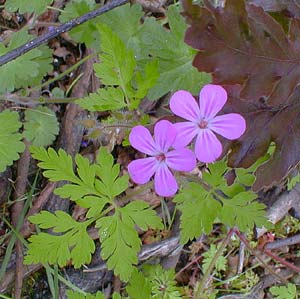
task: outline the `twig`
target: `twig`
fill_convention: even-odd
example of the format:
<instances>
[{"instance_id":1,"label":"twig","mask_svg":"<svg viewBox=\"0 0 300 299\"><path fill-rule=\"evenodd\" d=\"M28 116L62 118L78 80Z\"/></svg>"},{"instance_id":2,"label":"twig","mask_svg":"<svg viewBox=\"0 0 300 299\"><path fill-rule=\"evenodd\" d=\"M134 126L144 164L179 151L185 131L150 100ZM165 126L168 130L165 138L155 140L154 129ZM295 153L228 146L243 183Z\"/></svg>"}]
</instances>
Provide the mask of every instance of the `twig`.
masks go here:
<instances>
[{"instance_id":1,"label":"twig","mask_svg":"<svg viewBox=\"0 0 300 299\"><path fill-rule=\"evenodd\" d=\"M69 31L75 27L84 23L102 14L111 10L128 2L130 0L115 0L110 2L99 8L85 14L79 17L69 21L68 22L57 27L43 35L42 35L19 47L15 49L0 57L0 66L1 66L11 61L33 49L43 44L56 37L62 33Z\"/></svg>"},{"instance_id":2,"label":"twig","mask_svg":"<svg viewBox=\"0 0 300 299\"><path fill-rule=\"evenodd\" d=\"M266 244L264 248L267 250L277 249L282 247L291 245L298 244L300 243L300 234L298 234L284 239L282 239L276 240L272 242Z\"/></svg>"},{"instance_id":3,"label":"twig","mask_svg":"<svg viewBox=\"0 0 300 299\"><path fill-rule=\"evenodd\" d=\"M289 282L283 277L277 274L272 268L268 266L260 256L255 249L252 248L248 241L244 236L244 235L239 232L239 230L235 229L235 234L237 235L241 242L243 242L248 250L260 261L269 272L275 276L281 281L285 284Z\"/></svg>"},{"instance_id":4,"label":"twig","mask_svg":"<svg viewBox=\"0 0 300 299\"><path fill-rule=\"evenodd\" d=\"M26 221L25 221L21 230L21 235L25 238L29 237L32 233L34 230L35 226L30 224L28 220L28 217L32 215L37 214L46 203L49 199L56 186L56 182L48 182L48 183L37 198L33 201L33 204L26 216Z\"/></svg>"},{"instance_id":5,"label":"twig","mask_svg":"<svg viewBox=\"0 0 300 299\"><path fill-rule=\"evenodd\" d=\"M270 257L284 265L294 271L298 273L300 273L300 268L289 262L273 253L269 250L264 250L264 253Z\"/></svg>"},{"instance_id":6,"label":"twig","mask_svg":"<svg viewBox=\"0 0 300 299\"><path fill-rule=\"evenodd\" d=\"M18 220L21 214L24 207L24 202L17 200L25 194L30 161L29 143L27 140L23 140L26 146L25 150L22 154L18 162L18 167L16 185L16 189L14 195L15 202L12 208L12 222L15 228L17 228ZM14 294L14 298L19 299L21 298L22 289L23 281L23 271L24 273L23 264L23 247L21 241L17 240L15 245L16 251L16 267L15 271L16 275L15 284Z\"/></svg>"}]
</instances>

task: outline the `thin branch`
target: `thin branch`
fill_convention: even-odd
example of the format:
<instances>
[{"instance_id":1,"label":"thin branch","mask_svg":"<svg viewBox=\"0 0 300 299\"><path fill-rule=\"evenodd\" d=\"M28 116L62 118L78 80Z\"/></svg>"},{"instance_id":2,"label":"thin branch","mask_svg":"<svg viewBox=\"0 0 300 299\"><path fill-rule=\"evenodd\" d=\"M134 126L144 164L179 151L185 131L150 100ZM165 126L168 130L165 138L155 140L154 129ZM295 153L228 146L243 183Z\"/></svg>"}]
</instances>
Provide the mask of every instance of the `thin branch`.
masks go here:
<instances>
[{"instance_id":1,"label":"thin branch","mask_svg":"<svg viewBox=\"0 0 300 299\"><path fill-rule=\"evenodd\" d=\"M53 29L47 33L38 37L19 47L11 51L0 57L0 66L1 66L11 61L33 49L43 44L56 37L62 33L69 31L75 27L84 23L102 14L111 10L128 2L130 0L116 0L111 2L110 2L99 8L85 14L79 17L69 21L66 23Z\"/></svg>"}]
</instances>

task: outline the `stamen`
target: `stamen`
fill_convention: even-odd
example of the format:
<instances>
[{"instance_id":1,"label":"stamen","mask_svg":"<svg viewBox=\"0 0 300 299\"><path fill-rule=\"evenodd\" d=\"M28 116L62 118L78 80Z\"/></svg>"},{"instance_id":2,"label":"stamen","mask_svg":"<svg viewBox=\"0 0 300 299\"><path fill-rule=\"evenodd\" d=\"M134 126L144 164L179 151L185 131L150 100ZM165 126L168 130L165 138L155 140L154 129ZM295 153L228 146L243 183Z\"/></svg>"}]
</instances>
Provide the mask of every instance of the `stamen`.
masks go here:
<instances>
[{"instance_id":1,"label":"stamen","mask_svg":"<svg viewBox=\"0 0 300 299\"><path fill-rule=\"evenodd\" d=\"M201 120L198 126L199 126L199 128L203 129L207 128L208 124L208 123L205 119L201 119Z\"/></svg>"},{"instance_id":2,"label":"stamen","mask_svg":"<svg viewBox=\"0 0 300 299\"><path fill-rule=\"evenodd\" d=\"M166 161L165 160L166 158L164 153L160 153L162 154L158 154L156 157L156 160L160 162Z\"/></svg>"}]
</instances>

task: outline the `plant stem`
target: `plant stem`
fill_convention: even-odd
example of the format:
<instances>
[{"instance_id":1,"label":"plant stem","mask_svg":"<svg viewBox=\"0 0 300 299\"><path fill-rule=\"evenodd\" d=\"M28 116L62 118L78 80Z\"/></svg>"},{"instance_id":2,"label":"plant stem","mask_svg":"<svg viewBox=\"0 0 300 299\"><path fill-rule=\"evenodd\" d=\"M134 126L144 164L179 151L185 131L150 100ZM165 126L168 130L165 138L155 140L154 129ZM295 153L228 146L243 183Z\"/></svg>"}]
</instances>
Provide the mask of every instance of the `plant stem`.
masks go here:
<instances>
[{"instance_id":1,"label":"plant stem","mask_svg":"<svg viewBox=\"0 0 300 299\"><path fill-rule=\"evenodd\" d=\"M86 56L78 62L72 66L62 73L55 77L41 84L30 89L29 90L29 91L34 90L38 90L42 88L43 87L55 82L56 81L61 79L69 73L76 69L78 67L85 62L96 55L96 53L89 54L91 55Z\"/></svg>"},{"instance_id":2,"label":"plant stem","mask_svg":"<svg viewBox=\"0 0 300 299\"><path fill-rule=\"evenodd\" d=\"M205 286L210 275L213 270L218 259L221 256L224 249L228 244L230 240L231 237L235 231L235 229L233 228L231 228L228 233L226 237L223 241L212 260L202 278L198 285L196 287L194 293L194 299L200 299L205 297L202 297L202 294L205 288Z\"/></svg>"},{"instance_id":3,"label":"plant stem","mask_svg":"<svg viewBox=\"0 0 300 299\"><path fill-rule=\"evenodd\" d=\"M36 48L41 45L46 43L50 40L58 36L62 33L69 31L75 27L84 23L96 17L117 7L123 5L129 1L127 0L115 0L108 3L101 7L87 13L77 18L71 20L46 33L11 51L0 57L0 66L1 66L15 59L31 50Z\"/></svg>"}]
</instances>

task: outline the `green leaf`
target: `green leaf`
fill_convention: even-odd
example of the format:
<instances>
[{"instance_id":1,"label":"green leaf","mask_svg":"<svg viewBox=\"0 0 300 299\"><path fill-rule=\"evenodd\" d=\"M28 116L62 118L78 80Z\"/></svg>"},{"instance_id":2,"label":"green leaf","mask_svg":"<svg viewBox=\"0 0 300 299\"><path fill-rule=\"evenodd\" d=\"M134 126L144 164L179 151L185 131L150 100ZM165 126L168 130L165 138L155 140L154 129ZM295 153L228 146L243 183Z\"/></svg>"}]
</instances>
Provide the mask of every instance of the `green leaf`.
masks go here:
<instances>
[{"instance_id":1,"label":"green leaf","mask_svg":"<svg viewBox=\"0 0 300 299\"><path fill-rule=\"evenodd\" d=\"M39 84L46 73L52 70L51 61L52 63L52 53L49 48L45 46L41 46L28 52L0 67L0 94L3 93L10 92L14 90L22 87L26 87L34 85ZM6 48L4 45L4 43L0 44L0 56L5 54L10 51L22 45L30 40L31 36L26 33L28 32L21 30L12 35L11 39Z\"/></svg>"},{"instance_id":2,"label":"green leaf","mask_svg":"<svg viewBox=\"0 0 300 299\"><path fill-rule=\"evenodd\" d=\"M232 199L225 199L221 202L223 202L222 210L220 211L219 218L222 222L232 227L237 226L241 231L245 231L248 229L252 229L255 225L259 227L266 226L264 227L269 227L269 224L265 215L265 205L256 201L257 195L251 191L247 191L236 194Z\"/></svg>"},{"instance_id":3,"label":"green leaf","mask_svg":"<svg viewBox=\"0 0 300 299\"><path fill-rule=\"evenodd\" d=\"M97 159L98 164L96 167L96 175L102 180L96 180L95 184L98 191L108 197L111 202L116 196L117 196L123 192L128 188L128 176L126 175L119 177L120 167L118 164L114 164L113 156L106 151L108 150L101 146Z\"/></svg>"},{"instance_id":4,"label":"green leaf","mask_svg":"<svg viewBox=\"0 0 300 299\"><path fill-rule=\"evenodd\" d=\"M131 80L133 76L136 64L133 51L126 48L124 42L120 39L118 35L111 30L108 26L100 23L97 27L100 33L101 39L101 61L99 64L95 64L94 67L96 74L101 80L103 84L112 86L117 85L121 87L125 94Z\"/></svg>"},{"instance_id":5,"label":"green leaf","mask_svg":"<svg viewBox=\"0 0 300 299\"><path fill-rule=\"evenodd\" d=\"M137 4L127 4L120 7L114 9L104 14L99 17L100 22L105 24L109 26L122 40L127 47L136 51L136 49L140 48L140 41L137 35L141 25L141 20L144 15L141 5Z\"/></svg>"},{"instance_id":6,"label":"green leaf","mask_svg":"<svg viewBox=\"0 0 300 299\"><path fill-rule=\"evenodd\" d=\"M98 50L99 46L99 36L96 25L100 18L97 18L92 20L78 26L71 30L70 34L73 39L80 43L85 43L87 47L92 47ZM60 21L64 23L69 21L86 13L96 8L95 0L73 0L68 3L65 7L59 18Z\"/></svg>"},{"instance_id":7,"label":"green leaf","mask_svg":"<svg viewBox=\"0 0 300 299\"><path fill-rule=\"evenodd\" d=\"M198 237L203 233L207 234L211 232L213 224L219 213L221 209L221 205L218 201L213 198L212 194L206 191L199 185L195 183L190 183L174 198L174 202L177 203L177 207L182 213L180 220L181 236L181 242L184 244L191 240Z\"/></svg>"},{"instance_id":8,"label":"green leaf","mask_svg":"<svg viewBox=\"0 0 300 299\"><path fill-rule=\"evenodd\" d=\"M227 170L227 166L225 161L223 160L220 161L218 161L209 165L209 171L205 172L203 172L202 176L204 181L211 185L214 188L221 188L228 185L224 177L224 175Z\"/></svg>"},{"instance_id":9,"label":"green leaf","mask_svg":"<svg viewBox=\"0 0 300 299\"><path fill-rule=\"evenodd\" d=\"M75 183L80 184L80 180L75 175L73 170L73 166L72 157L63 150L59 148L58 154L54 149L50 148L47 150L41 147L31 146L30 149L33 158L42 161L37 164L42 169L44 169L43 175L51 181L61 181L66 180Z\"/></svg>"},{"instance_id":10,"label":"green leaf","mask_svg":"<svg viewBox=\"0 0 300 299\"><path fill-rule=\"evenodd\" d=\"M152 228L163 229L163 225L160 218L156 215L155 211L151 209L147 203L143 201L133 201L122 208L122 213L124 217L125 215L131 219L133 224L134 223L140 228L145 231L150 227Z\"/></svg>"},{"instance_id":11,"label":"green leaf","mask_svg":"<svg viewBox=\"0 0 300 299\"><path fill-rule=\"evenodd\" d=\"M25 112L25 121L24 128L25 130L23 134L29 141L32 141L32 144L36 146L46 146L51 144L54 140L56 136L59 132L59 124L55 115L53 111L46 107L38 107L33 110L28 108Z\"/></svg>"},{"instance_id":12,"label":"green leaf","mask_svg":"<svg viewBox=\"0 0 300 299\"><path fill-rule=\"evenodd\" d=\"M150 283L143 274L136 269L134 269L130 278L129 282L126 287L126 290L131 299L142 299L140 298L147 299L151 299L151 297L152 287Z\"/></svg>"},{"instance_id":13,"label":"green leaf","mask_svg":"<svg viewBox=\"0 0 300 299\"><path fill-rule=\"evenodd\" d=\"M22 135L18 131L22 124L19 121L19 116L17 112L13 112L6 110L0 113L0 124L1 122L0 131L0 172L3 172L6 168L8 166L12 164L15 159L16 161L19 157L19 153L23 152L25 148L25 144L21 141Z\"/></svg>"},{"instance_id":14,"label":"green leaf","mask_svg":"<svg viewBox=\"0 0 300 299\"><path fill-rule=\"evenodd\" d=\"M95 294L85 294L85 295L80 293L69 290L67 290L67 298L70 299L104 299L106 298L104 294L100 292L98 292Z\"/></svg>"},{"instance_id":15,"label":"green leaf","mask_svg":"<svg viewBox=\"0 0 300 299\"><path fill-rule=\"evenodd\" d=\"M209 249L209 250L204 253L203 254L204 260L203 258L202 269L203 273L205 273L207 271L208 267L211 263L218 250L218 249L215 244L212 244ZM217 260L215 264L215 269L218 273L221 271L225 271L226 269L227 263L227 259L222 255L220 255Z\"/></svg>"},{"instance_id":16,"label":"green leaf","mask_svg":"<svg viewBox=\"0 0 300 299\"><path fill-rule=\"evenodd\" d=\"M297 295L297 290L295 285L291 283L288 283L287 286L274 286L270 288L270 291L273 296L277 296L273 298L275 299L294 299L298 298Z\"/></svg>"},{"instance_id":17,"label":"green leaf","mask_svg":"<svg viewBox=\"0 0 300 299\"><path fill-rule=\"evenodd\" d=\"M57 264L62 267L67 265L68 261L71 260L75 268L78 268L84 264L90 263L92 254L95 250L95 245L93 241L86 231L88 223L84 222L77 222L66 213L62 211L58 211L54 214L44 211L39 214L30 217L29 219L32 223L36 224L41 228L47 229L52 228L54 232L64 233L61 235L54 235L42 232L29 238L29 242L27 255L25 257L25 264L42 263Z\"/></svg>"},{"instance_id":18,"label":"green leaf","mask_svg":"<svg viewBox=\"0 0 300 299\"><path fill-rule=\"evenodd\" d=\"M143 58L146 59L150 56L159 60L159 70L160 76L156 85L152 88L148 94L148 97L153 100L157 99L169 92L174 92L181 89L187 90L194 94L198 94L201 87L211 81L211 77L209 74L197 72L199 71L191 65L196 52L194 50L184 43L184 36L187 26L179 12L178 6L170 6L168 9L167 15L170 27L170 31L166 29L153 18L148 18L139 32L139 36L141 40L141 49Z\"/></svg>"},{"instance_id":19,"label":"green leaf","mask_svg":"<svg viewBox=\"0 0 300 299\"><path fill-rule=\"evenodd\" d=\"M38 15L39 15L46 10L49 5L54 1L52 0L6 0L5 5L5 9L9 12L14 12L18 10L19 13L23 14L27 12L30 13L34 13Z\"/></svg>"},{"instance_id":20,"label":"green leaf","mask_svg":"<svg viewBox=\"0 0 300 299\"><path fill-rule=\"evenodd\" d=\"M102 88L98 89L96 93L92 93L87 97L78 100L75 102L79 105L84 109L91 111L99 111L118 110L123 108L127 106L124 100L124 94L121 89L112 87L107 87L109 88Z\"/></svg>"},{"instance_id":21,"label":"green leaf","mask_svg":"<svg viewBox=\"0 0 300 299\"><path fill-rule=\"evenodd\" d=\"M133 95L134 98L141 99L145 97L150 89L151 88L155 85L159 76L158 68L159 62L158 64L158 60L155 60L151 61L145 65L144 72L137 72L135 77L136 89L136 90ZM132 108L137 108L137 105L132 105ZM139 104L139 101L137 101L137 104Z\"/></svg>"},{"instance_id":22,"label":"green leaf","mask_svg":"<svg viewBox=\"0 0 300 299\"><path fill-rule=\"evenodd\" d=\"M152 295L151 299L181 299L182 295L180 294L179 289L176 285L175 277L175 273L174 269L163 269L161 265L146 265L142 268L145 275L152 285Z\"/></svg>"},{"instance_id":23,"label":"green leaf","mask_svg":"<svg viewBox=\"0 0 300 299\"><path fill-rule=\"evenodd\" d=\"M121 280L128 281L134 268L133 265L136 265L138 261L137 256L138 251L140 250L141 244L137 231L135 229L135 224L146 230L150 224L154 228L161 228L162 226L157 216L155 216L153 211L145 202L132 202L132 203L122 208L117 208L114 215L101 218L97 221L96 225L99 229L99 235L102 246L101 255L103 259L107 261L107 265L109 269L114 269L114 273L120 276ZM144 220L139 216L139 212L143 216Z\"/></svg>"}]
</instances>

